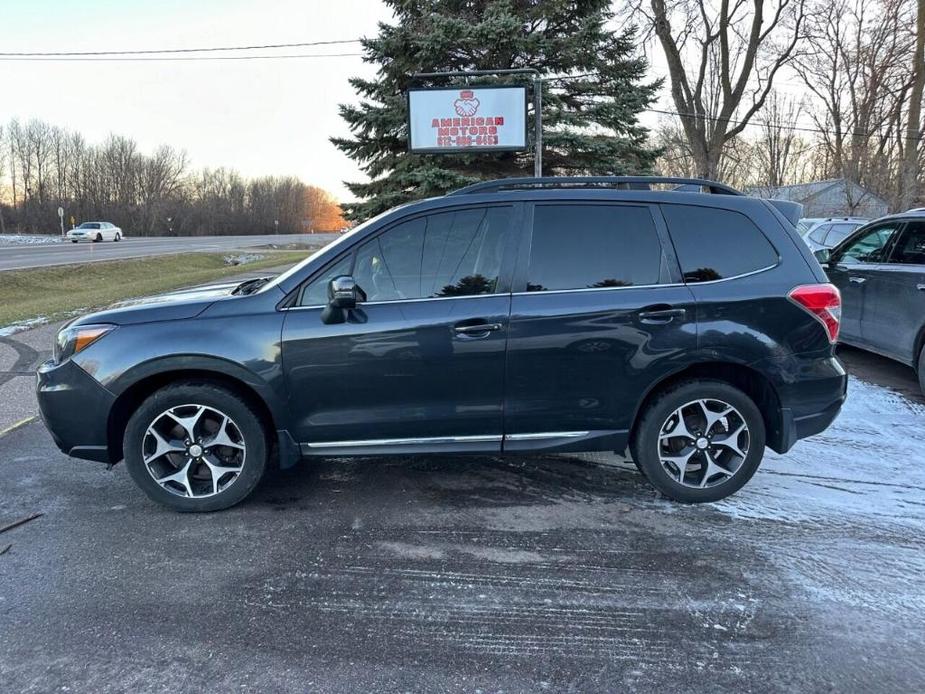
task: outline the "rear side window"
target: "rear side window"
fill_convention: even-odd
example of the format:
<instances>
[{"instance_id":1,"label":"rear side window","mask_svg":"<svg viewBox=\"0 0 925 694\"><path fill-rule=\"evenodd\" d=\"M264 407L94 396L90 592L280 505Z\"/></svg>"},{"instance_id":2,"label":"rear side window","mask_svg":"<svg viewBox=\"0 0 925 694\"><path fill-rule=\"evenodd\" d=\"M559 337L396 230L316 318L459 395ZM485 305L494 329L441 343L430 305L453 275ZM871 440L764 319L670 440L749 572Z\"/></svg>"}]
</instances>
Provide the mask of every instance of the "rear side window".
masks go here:
<instances>
[{"instance_id":1,"label":"rear side window","mask_svg":"<svg viewBox=\"0 0 925 694\"><path fill-rule=\"evenodd\" d=\"M734 211L688 205L663 205L662 209L678 256L685 282L702 282L730 278L774 266L778 261L778 254L760 229L744 215Z\"/></svg>"},{"instance_id":2,"label":"rear side window","mask_svg":"<svg viewBox=\"0 0 925 694\"><path fill-rule=\"evenodd\" d=\"M819 244L824 244L827 235L832 226L829 224L823 224L818 226L810 233L809 238L813 241Z\"/></svg>"},{"instance_id":3,"label":"rear side window","mask_svg":"<svg viewBox=\"0 0 925 694\"><path fill-rule=\"evenodd\" d=\"M527 290L538 291L617 287L658 284L661 264L661 248L649 208L639 206L563 204L559 205L537 205L534 209L533 231Z\"/></svg>"},{"instance_id":4,"label":"rear side window","mask_svg":"<svg viewBox=\"0 0 925 694\"><path fill-rule=\"evenodd\" d=\"M845 224L837 224L832 227L832 230L826 240L826 245L834 247L843 241L862 225L847 223Z\"/></svg>"}]
</instances>

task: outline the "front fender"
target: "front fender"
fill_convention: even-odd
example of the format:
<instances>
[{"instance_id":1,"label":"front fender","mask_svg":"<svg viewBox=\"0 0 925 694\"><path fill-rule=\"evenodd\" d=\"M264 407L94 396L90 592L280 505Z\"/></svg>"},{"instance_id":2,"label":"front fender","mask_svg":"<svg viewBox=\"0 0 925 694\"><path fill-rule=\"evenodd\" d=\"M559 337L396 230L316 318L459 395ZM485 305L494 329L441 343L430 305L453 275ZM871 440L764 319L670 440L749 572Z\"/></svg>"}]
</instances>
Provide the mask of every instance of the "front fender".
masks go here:
<instances>
[{"instance_id":1,"label":"front fender","mask_svg":"<svg viewBox=\"0 0 925 694\"><path fill-rule=\"evenodd\" d=\"M259 395L268 408L278 429L287 429L288 422L280 346L282 315L274 311L245 315L207 316L186 320L146 323L119 327L75 356L74 361L117 398L141 380L174 371L213 372L244 383Z\"/></svg>"}]
</instances>

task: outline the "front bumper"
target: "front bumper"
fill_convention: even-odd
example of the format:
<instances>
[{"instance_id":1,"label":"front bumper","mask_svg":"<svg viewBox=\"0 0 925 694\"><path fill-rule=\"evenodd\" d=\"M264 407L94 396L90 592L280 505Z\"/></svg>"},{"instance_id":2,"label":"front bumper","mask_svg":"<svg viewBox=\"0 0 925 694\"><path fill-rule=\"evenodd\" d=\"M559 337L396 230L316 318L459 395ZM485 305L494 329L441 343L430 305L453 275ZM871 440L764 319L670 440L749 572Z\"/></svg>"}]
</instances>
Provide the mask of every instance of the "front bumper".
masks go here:
<instances>
[{"instance_id":1,"label":"front bumper","mask_svg":"<svg viewBox=\"0 0 925 694\"><path fill-rule=\"evenodd\" d=\"M108 463L112 462L109 450L107 433L109 416L115 397L74 362L68 360L59 365L50 360L42 364L37 371L37 398L42 418L55 443L61 451L72 457Z\"/></svg>"}]
</instances>

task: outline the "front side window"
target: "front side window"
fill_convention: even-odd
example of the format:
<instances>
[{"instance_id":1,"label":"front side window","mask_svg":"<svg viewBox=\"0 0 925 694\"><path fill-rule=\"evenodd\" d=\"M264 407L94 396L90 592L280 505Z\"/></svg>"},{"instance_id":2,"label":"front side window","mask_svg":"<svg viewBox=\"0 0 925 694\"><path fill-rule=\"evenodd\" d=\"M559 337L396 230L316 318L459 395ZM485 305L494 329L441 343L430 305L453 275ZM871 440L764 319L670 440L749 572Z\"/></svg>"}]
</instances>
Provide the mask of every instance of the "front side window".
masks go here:
<instances>
[{"instance_id":1,"label":"front side window","mask_svg":"<svg viewBox=\"0 0 925 694\"><path fill-rule=\"evenodd\" d=\"M885 261L885 253L893 236L898 232L899 224L890 223L868 229L849 242L835 254L831 261L838 263L851 264L862 263L879 263Z\"/></svg>"},{"instance_id":2,"label":"front side window","mask_svg":"<svg viewBox=\"0 0 925 694\"><path fill-rule=\"evenodd\" d=\"M359 287L366 293L368 301L385 301L490 294L498 292L502 261L510 229L512 208L507 206L457 210L433 214L402 222L360 246L356 253L353 275Z\"/></svg>"},{"instance_id":3,"label":"front side window","mask_svg":"<svg viewBox=\"0 0 925 694\"><path fill-rule=\"evenodd\" d=\"M570 204L566 205L539 205L535 207L527 290L536 291L618 287L655 284L659 282L662 251L649 208L639 206Z\"/></svg>"},{"instance_id":4,"label":"front side window","mask_svg":"<svg viewBox=\"0 0 925 694\"><path fill-rule=\"evenodd\" d=\"M925 265L925 222L912 222L899 238L895 248L891 255L889 262L899 264Z\"/></svg>"},{"instance_id":5,"label":"front side window","mask_svg":"<svg viewBox=\"0 0 925 694\"><path fill-rule=\"evenodd\" d=\"M353 256L349 254L327 267L321 274L304 287L298 303L302 306L321 306L328 303L328 283L336 277L350 274Z\"/></svg>"},{"instance_id":6,"label":"front side window","mask_svg":"<svg viewBox=\"0 0 925 694\"><path fill-rule=\"evenodd\" d=\"M700 282L731 278L772 267L777 264L780 256L759 228L746 215L730 210L700 206L667 204L662 207L678 257L685 282Z\"/></svg>"}]
</instances>

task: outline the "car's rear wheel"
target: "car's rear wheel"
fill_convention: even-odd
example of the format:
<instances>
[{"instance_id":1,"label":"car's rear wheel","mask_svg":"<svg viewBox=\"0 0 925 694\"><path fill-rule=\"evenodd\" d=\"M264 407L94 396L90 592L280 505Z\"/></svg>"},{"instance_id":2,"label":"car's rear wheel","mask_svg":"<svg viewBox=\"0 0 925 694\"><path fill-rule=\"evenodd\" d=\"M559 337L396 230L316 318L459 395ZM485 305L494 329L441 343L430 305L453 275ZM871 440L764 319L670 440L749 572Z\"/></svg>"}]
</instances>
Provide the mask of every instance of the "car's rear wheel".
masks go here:
<instances>
[{"instance_id":1,"label":"car's rear wheel","mask_svg":"<svg viewBox=\"0 0 925 694\"><path fill-rule=\"evenodd\" d=\"M119 242L121 239L121 237L119 233L116 233L114 237L114 242Z\"/></svg>"},{"instance_id":2,"label":"car's rear wheel","mask_svg":"<svg viewBox=\"0 0 925 694\"><path fill-rule=\"evenodd\" d=\"M740 489L754 474L763 458L766 434L762 415L753 401L742 391L727 383L709 380L683 382L658 395L647 407L637 425L631 447L632 455L638 466L656 489L673 500L688 503L710 502L724 498Z\"/></svg>"},{"instance_id":3,"label":"car's rear wheel","mask_svg":"<svg viewBox=\"0 0 925 694\"><path fill-rule=\"evenodd\" d=\"M78 240L76 239L72 239L71 242L74 243L78 243Z\"/></svg>"},{"instance_id":4,"label":"car's rear wheel","mask_svg":"<svg viewBox=\"0 0 925 694\"><path fill-rule=\"evenodd\" d=\"M253 491L265 473L268 452L266 432L258 415L248 403L234 392L210 383L186 382L166 386L148 397L130 418L124 436L123 449L127 468L134 481L154 501L182 512L207 512L227 508L241 501Z\"/></svg>"}]
</instances>

